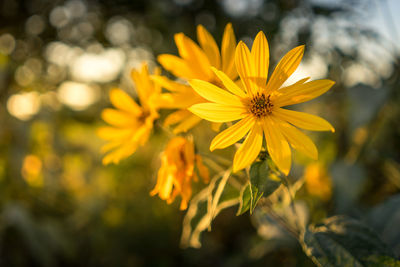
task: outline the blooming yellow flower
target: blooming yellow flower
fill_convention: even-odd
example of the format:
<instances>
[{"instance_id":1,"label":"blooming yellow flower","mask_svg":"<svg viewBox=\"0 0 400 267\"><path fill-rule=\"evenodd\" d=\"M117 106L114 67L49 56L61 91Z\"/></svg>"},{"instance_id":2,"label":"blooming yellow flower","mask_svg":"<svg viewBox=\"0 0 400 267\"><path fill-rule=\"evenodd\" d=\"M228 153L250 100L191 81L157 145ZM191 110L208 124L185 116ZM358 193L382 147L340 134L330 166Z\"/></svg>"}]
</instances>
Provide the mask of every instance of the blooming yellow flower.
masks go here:
<instances>
[{"instance_id":1,"label":"blooming yellow flower","mask_svg":"<svg viewBox=\"0 0 400 267\"><path fill-rule=\"evenodd\" d=\"M256 37L250 52L247 46L242 41L238 44L235 54L235 63L242 82L244 90L239 87L224 73L213 68L213 70L228 91L207 82L195 79L190 81L191 86L203 97L212 102L196 104L189 108L190 111L204 119L215 122L226 122L239 120L236 124L219 133L212 141L210 150L224 148L237 142L247 134L247 136L235 155L232 170L237 171L250 165L257 157L261 149L263 141L263 135L265 136L267 149L273 161L284 174L288 175L291 165L291 150L289 145L316 160L319 153L310 138L293 126L308 130L319 131L335 131L330 123L320 117L301 112L285 109L281 107L308 101L326 92L335 82L328 80L321 80L306 82L308 78L299 81L293 85L281 88L283 84L296 69L301 61L304 51L304 46L297 47L288 52L280 61L267 83L269 59L269 51L267 39L261 31Z\"/></svg>"},{"instance_id":2,"label":"blooming yellow flower","mask_svg":"<svg viewBox=\"0 0 400 267\"><path fill-rule=\"evenodd\" d=\"M182 33L179 33L174 36L180 57L168 54L163 54L158 56L158 60L164 68L176 76L186 81L194 78L204 80L222 86L217 77L210 68L212 67L221 70L228 75L229 79L236 80L238 75L234 65L234 61L231 60L234 56L236 44L236 39L231 24L227 24L224 31L221 47L221 53L211 34L201 25L197 25L197 36L200 46ZM188 85L171 80L163 76L153 76L155 82L159 84L170 92L161 95L159 102L161 107L179 110L169 115L164 122L166 126L180 123L174 128L174 133L185 132L201 121L201 118L188 111L187 108L197 103L207 102L200 96Z\"/></svg>"},{"instance_id":3,"label":"blooming yellow flower","mask_svg":"<svg viewBox=\"0 0 400 267\"><path fill-rule=\"evenodd\" d=\"M192 181L199 181L195 169L195 164L196 164L199 174L206 183L209 179L208 169L203 165L201 155L195 154L193 141L180 137L175 137L169 141L165 150L162 154L161 160L162 160L161 166L158 172L157 182L155 188L149 193L153 196L158 194L161 199L166 200L168 204L172 203L177 195L181 195L182 201L181 199L180 209L182 210L186 209L192 194Z\"/></svg>"},{"instance_id":4,"label":"blooming yellow flower","mask_svg":"<svg viewBox=\"0 0 400 267\"><path fill-rule=\"evenodd\" d=\"M107 154L103 159L103 164L117 163L122 159L132 155L140 145L144 145L147 141L153 127L153 122L159 115L157 111L158 107L155 100L161 92L161 88L152 81L149 74L148 67L145 63L139 71L134 70L130 73L135 84L141 106L138 105L127 93L120 89L112 89L110 92L110 99L115 109L108 108L104 110L101 115L103 120L111 126L98 128L98 136L110 142L102 147L102 152ZM159 68L154 71L159 74Z\"/></svg>"},{"instance_id":5,"label":"blooming yellow flower","mask_svg":"<svg viewBox=\"0 0 400 267\"><path fill-rule=\"evenodd\" d=\"M316 196L325 201L329 200L332 194L332 183L331 178L324 165L320 163L312 163L306 166L304 171L305 185L308 192L312 195Z\"/></svg>"}]
</instances>

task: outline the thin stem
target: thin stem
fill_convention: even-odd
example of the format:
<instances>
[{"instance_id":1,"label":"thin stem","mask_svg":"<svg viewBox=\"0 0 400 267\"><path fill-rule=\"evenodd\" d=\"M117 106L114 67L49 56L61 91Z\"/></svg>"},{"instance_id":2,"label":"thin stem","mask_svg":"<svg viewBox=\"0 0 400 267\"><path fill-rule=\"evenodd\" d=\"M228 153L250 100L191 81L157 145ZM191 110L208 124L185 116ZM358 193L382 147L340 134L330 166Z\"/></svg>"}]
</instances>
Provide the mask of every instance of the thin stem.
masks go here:
<instances>
[{"instance_id":1,"label":"thin stem","mask_svg":"<svg viewBox=\"0 0 400 267\"><path fill-rule=\"evenodd\" d=\"M158 127L165 132L168 136L169 137L171 138L175 136L170 130L161 124L159 120L157 120L155 124Z\"/></svg>"},{"instance_id":2,"label":"thin stem","mask_svg":"<svg viewBox=\"0 0 400 267\"><path fill-rule=\"evenodd\" d=\"M215 158L213 159L220 162L218 163L220 163L227 166L231 166L232 162L232 161L225 158L221 156L211 153L201 153L202 156L210 157L211 158Z\"/></svg>"},{"instance_id":3,"label":"thin stem","mask_svg":"<svg viewBox=\"0 0 400 267\"><path fill-rule=\"evenodd\" d=\"M285 186L288 192L290 199L290 206L292 210L294 216L296 217L294 221L295 221L296 226L299 231L302 227L300 227L299 220L298 222L299 217L296 210L294 203L294 194L292 194L291 186L289 181L287 177L288 176L283 175L283 179L284 181L286 186Z\"/></svg>"}]
</instances>

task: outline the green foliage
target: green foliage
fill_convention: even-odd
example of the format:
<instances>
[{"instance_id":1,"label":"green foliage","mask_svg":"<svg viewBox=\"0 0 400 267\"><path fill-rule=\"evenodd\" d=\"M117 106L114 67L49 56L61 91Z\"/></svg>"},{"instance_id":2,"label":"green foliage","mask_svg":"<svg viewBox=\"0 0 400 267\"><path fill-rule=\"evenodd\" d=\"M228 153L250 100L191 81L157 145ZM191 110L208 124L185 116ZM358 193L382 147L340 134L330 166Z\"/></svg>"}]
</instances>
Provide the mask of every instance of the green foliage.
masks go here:
<instances>
[{"instance_id":1,"label":"green foliage","mask_svg":"<svg viewBox=\"0 0 400 267\"><path fill-rule=\"evenodd\" d=\"M367 223L376 231L381 235L383 241L389 245L392 248L396 255L400 255L400 246L399 242L400 232L400 227L398 227L400 224L400 194L396 194L381 204L374 207L368 215L366 219Z\"/></svg>"},{"instance_id":2,"label":"green foliage","mask_svg":"<svg viewBox=\"0 0 400 267\"><path fill-rule=\"evenodd\" d=\"M336 216L325 220L324 224L314 227L309 227L305 232L301 241L303 244L303 248L307 255L312 258L315 263L319 266L400 266L400 262L392 258L393 254L388 248L385 243L383 243L375 232L359 221L340 216Z\"/></svg>"},{"instance_id":3,"label":"green foliage","mask_svg":"<svg viewBox=\"0 0 400 267\"><path fill-rule=\"evenodd\" d=\"M240 200L239 204L239 208L237 214L237 215L241 215L251 208L250 207L252 202L252 199L251 188L250 184L246 184L242 189L240 193L240 197L239 200Z\"/></svg>"},{"instance_id":4,"label":"green foliage","mask_svg":"<svg viewBox=\"0 0 400 267\"><path fill-rule=\"evenodd\" d=\"M265 161L257 162L253 163L250 169L250 179L249 183L243 188L241 192L240 203L237 215L240 215L244 213L248 210L250 210L250 214L252 214L257 204L261 197L267 197L273 193L281 185L281 181L277 179L275 175L269 166L268 161L264 160Z\"/></svg>"}]
</instances>

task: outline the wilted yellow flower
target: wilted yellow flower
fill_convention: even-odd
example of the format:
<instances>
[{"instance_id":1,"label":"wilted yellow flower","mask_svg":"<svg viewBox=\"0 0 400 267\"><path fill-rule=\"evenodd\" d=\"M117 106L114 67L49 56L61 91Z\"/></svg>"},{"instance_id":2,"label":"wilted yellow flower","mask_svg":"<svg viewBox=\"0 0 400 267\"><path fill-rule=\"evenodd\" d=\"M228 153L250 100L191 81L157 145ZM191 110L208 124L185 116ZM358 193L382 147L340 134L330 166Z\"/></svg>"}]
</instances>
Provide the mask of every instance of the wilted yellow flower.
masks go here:
<instances>
[{"instance_id":1,"label":"wilted yellow flower","mask_svg":"<svg viewBox=\"0 0 400 267\"><path fill-rule=\"evenodd\" d=\"M313 163L308 165L305 169L304 173L305 183L307 190L310 194L318 197L323 200L329 200L332 194L332 183L330 175L327 171L325 166L320 163Z\"/></svg>"},{"instance_id":2,"label":"wilted yellow flower","mask_svg":"<svg viewBox=\"0 0 400 267\"><path fill-rule=\"evenodd\" d=\"M196 166L199 174L202 178L204 182L208 182L209 178L209 173L207 168L203 165L201 155L195 154L193 141L182 137L175 137L169 141L166 148L161 157L161 166L158 172L156 187L149 193L153 196L158 194L161 199L166 200L168 204L172 203L177 195L180 195L182 199L181 201L180 208L182 210L186 209L192 194L192 181L198 181L198 177L196 173L195 166Z\"/></svg>"},{"instance_id":3,"label":"wilted yellow flower","mask_svg":"<svg viewBox=\"0 0 400 267\"><path fill-rule=\"evenodd\" d=\"M114 89L110 91L110 99L115 109L106 108L101 115L103 120L111 126L98 128L98 136L110 142L102 147L102 153L108 153L103 159L103 164L117 163L122 159L127 157L134 153L138 147L146 143L153 127L153 122L159 116L157 104L155 100L161 91L161 88L152 81L149 75L148 66L144 64L139 72L134 70L130 73L135 84L141 106L139 106L127 93L120 89ZM155 69L157 75L160 69Z\"/></svg>"},{"instance_id":4,"label":"wilted yellow flower","mask_svg":"<svg viewBox=\"0 0 400 267\"><path fill-rule=\"evenodd\" d=\"M321 131L335 131L331 124L322 118L306 113L285 109L281 107L308 101L326 92L335 82L328 80L321 80L306 82L308 78L299 81L293 85L281 88L282 85L297 68L303 56L304 46L295 47L285 55L278 64L267 83L269 59L269 51L267 39L261 31L255 38L251 52L243 42L238 43L235 54L235 63L242 82L244 90L238 86L224 73L213 68L213 70L228 91L205 81L195 79L190 81L191 86L203 97L213 103L202 103L193 105L189 110L200 117L213 122L223 122L238 121L237 123L218 134L212 141L210 150L224 148L237 142L247 134L247 136L235 155L232 170L237 171L250 165L257 157L261 149L264 135L266 140L267 149L273 161L284 174L288 174L291 167L291 150L289 145L316 160L318 152L310 138L293 126L308 130Z\"/></svg>"},{"instance_id":5,"label":"wilted yellow flower","mask_svg":"<svg viewBox=\"0 0 400 267\"><path fill-rule=\"evenodd\" d=\"M197 25L197 36L200 46L182 33L179 33L174 36L180 57L168 54L163 54L158 56L158 60L162 66L176 76L186 81L194 78L204 80L222 86L215 74L212 72L211 67L221 70L228 75L229 79L236 80L238 76L233 60L236 44L236 39L231 24L227 24L224 31L221 47L221 52L211 34L201 25ZM180 123L174 128L174 133L185 132L201 121L201 118L188 111L187 108L194 104L205 102L207 101L200 96L188 85L171 80L163 76L153 76L154 80L170 92L161 95L159 102L163 108L180 109L169 115L164 122L166 126Z\"/></svg>"}]
</instances>

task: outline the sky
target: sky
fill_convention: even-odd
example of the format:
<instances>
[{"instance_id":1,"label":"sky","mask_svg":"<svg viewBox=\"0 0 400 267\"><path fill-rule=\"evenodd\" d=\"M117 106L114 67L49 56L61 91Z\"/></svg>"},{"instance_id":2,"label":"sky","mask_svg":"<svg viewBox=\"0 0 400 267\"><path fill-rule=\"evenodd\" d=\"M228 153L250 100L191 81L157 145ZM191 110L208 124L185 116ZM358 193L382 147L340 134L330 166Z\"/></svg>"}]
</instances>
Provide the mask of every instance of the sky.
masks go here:
<instances>
[{"instance_id":1,"label":"sky","mask_svg":"<svg viewBox=\"0 0 400 267\"><path fill-rule=\"evenodd\" d=\"M398 49L400 49L400 16L397 15L400 11L400 0L373 0L374 4L373 6L372 4L370 10L372 17L365 22L372 28L375 29L386 39L391 42ZM388 10L390 13L389 17L387 14ZM387 7L385 7L385 2L387 3Z\"/></svg>"}]
</instances>

